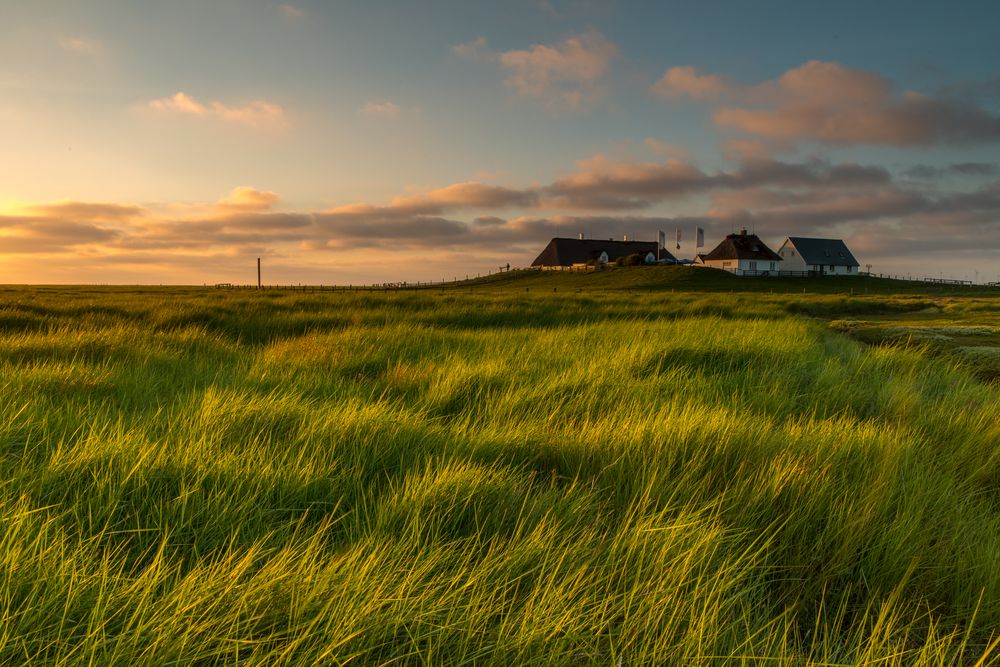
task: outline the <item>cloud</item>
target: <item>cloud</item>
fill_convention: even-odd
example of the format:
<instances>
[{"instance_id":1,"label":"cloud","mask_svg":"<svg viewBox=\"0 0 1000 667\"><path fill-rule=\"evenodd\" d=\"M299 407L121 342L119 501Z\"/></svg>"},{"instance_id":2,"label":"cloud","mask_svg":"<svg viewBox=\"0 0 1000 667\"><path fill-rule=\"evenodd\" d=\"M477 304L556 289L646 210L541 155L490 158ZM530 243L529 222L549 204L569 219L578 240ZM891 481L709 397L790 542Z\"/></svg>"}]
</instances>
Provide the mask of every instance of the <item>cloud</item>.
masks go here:
<instances>
[{"instance_id":1,"label":"cloud","mask_svg":"<svg viewBox=\"0 0 1000 667\"><path fill-rule=\"evenodd\" d=\"M276 193L268 191L261 191L248 186L235 187L227 196L218 201L216 205L221 209L232 211L266 211L271 209L280 199Z\"/></svg>"},{"instance_id":2,"label":"cloud","mask_svg":"<svg viewBox=\"0 0 1000 667\"><path fill-rule=\"evenodd\" d=\"M248 212L188 219L161 219L145 224L118 240L116 248L122 250L160 250L167 252L182 250L224 250L236 252L248 246L274 246L316 238L318 233L312 213Z\"/></svg>"},{"instance_id":3,"label":"cloud","mask_svg":"<svg viewBox=\"0 0 1000 667\"><path fill-rule=\"evenodd\" d=\"M575 110L583 108L603 98L605 94L604 80L610 69L612 61L620 55L616 45L598 32L591 31L565 40L555 45L536 44L527 49L502 52L498 56L498 61L505 74L505 85L519 96L540 101L546 107L554 110L563 109Z\"/></svg>"},{"instance_id":4,"label":"cloud","mask_svg":"<svg viewBox=\"0 0 1000 667\"><path fill-rule=\"evenodd\" d=\"M482 36L478 36L475 40L465 43L458 44L451 46L451 52L461 58L475 62L480 62L494 59L497 56L488 48L486 38Z\"/></svg>"},{"instance_id":5,"label":"cloud","mask_svg":"<svg viewBox=\"0 0 1000 667\"><path fill-rule=\"evenodd\" d=\"M278 6L279 8L288 19L298 19L304 17L304 11L300 8L295 6L290 3L283 3Z\"/></svg>"},{"instance_id":6,"label":"cloud","mask_svg":"<svg viewBox=\"0 0 1000 667\"><path fill-rule=\"evenodd\" d=\"M399 197L392 200L393 206L415 210L441 211L466 208L487 208L492 209L510 207L530 207L538 204L538 196L534 191L513 189L474 182L466 182L454 184L433 190L424 195L408 197Z\"/></svg>"},{"instance_id":7,"label":"cloud","mask_svg":"<svg viewBox=\"0 0 1000 667\"><path fill-rule=\"evenodd\" d=\"M910 178L928 180L951 176L990 177L1000 174L1000 165L992 163L972 162L956 163L942 166L921 164L910 167L902 171L902 175Z\"/></svg>"},{"instance_id":8,"label":"cloud","mask_svg":"<svg viewBox=\"0 0 1000 667\"><path fill-rule=\"evenodd\" d=\"M261 100L252 101L242 106L229 106L216 100L206 105L183 92L178 92L171 96L148 101L147 107L159 113L211 118L234 124L260 129L278 130L286 128L289 124L284 110L280 105Z\"/></svg>"},{"instance_id":9,"label":"cloud","mask_svg":"<svg viewBox=\"0 0 1000 667\"><path fill-rule=\"evenodd\" d=\"M27 214L40 217L66 219L93 222L121 222L144 216L147 212L143 207L130 204L81 202L75 201L62 201L48 204L30 205L24 209Z\"/></svg>"},{"instance_id":10,"label":"cloud","mask_svg":"<svg viewBox=\"0 0 1000 667\"><path fill-rule=\"evenodd\" d=\"M400 107L391 101L383 101L381 102L368 102L359 109L359 113L371 117L387 119L397 119L401 113Z\"/></svg>"},{"instance_id":11,"label":"cloud","mask_svg":"<svg viewBox=\"0 0 1000 667\"><path fill-rule=\"evenodd\" d=\"M816 190L806 193L790 193L749 191L742 193L727 193L715 198L715 205L709 212L710 216L722 220L732 220L745 224L751 224L764 232L789 234L791 229L800 234L811 234L843 224L856 225L860 222L896 218L919 212L929 206L928 200L920 194L889 188L863 191L830 191Z\"/></svg>"},{"instance_id":12,"label":"cloud","mask_svg":"<svg viewBox=\"0 0 1000 667\"><path fill-rule=\"evenodd\" d=\"M519 97L536 101L551 111L581 110L601 100L606 94L606 80L614 60L621 55L617 45L595 30L565 39L553 45L535 44L528 48L497 52L488 47L486 38L481 36L472 41L450 46L452 53L461 58L474 62L496 62L503 73L505 86Z\"/></svg>"},{"instance_id":13,"label":"cloud","mask_svg":"<svg viewBox=\"0 0 1000 667\"><path fill-rule=\"evenodd\" d=\"M693 165L675 159L660 163L615 162L602 156L597 156L579 163L576 173L557 180L544 189L548 205L579 209L601 210L642 208L665 199L678 197L711 188L711 177Z\"/></svg>"},{"instance_id":14,"label":"cloud","mask_svg":"<svg viewBox=\"0 0 1000 667\"><path fill-rule=\"evenodd\" d=\"M723 153L726 159L738 161L759 160L769 159L772 153L772 147L765 142L741 138L726 140L723 144Z\"/></svg>"},{"instance_id":15,"label":"cloud","mask_svg":"<svg viewBox=\"0 0 1000 667\"><path fill-rule=\"evenodd\" d=\"M750 160L720 171L707 171L678 158L659 162L620 162L597 156L578 163L572 173L547 183L513 188L470 181L394 197L383 203L358 202L323 210L283 211L277 193L247 186L237 187L214 202L148 207L129 203L68 201L22 205L0 217L0 267L18 265L16 255L50 254L61 267L85 257L91 268L103 257L109 265L182 266L192 276L216 275L205 263L221 257L241 258L232 265L240 267L248 256L286 257L287 265L335 266L376 261L386 271L402 271L398 262L385 262L386 256L411 258L410 271L449 271L444 257L507 259L514 264L529 260L551 236L629 237L653 240L658 229L700 226L707 230L709 243L737 225L751 226L771 242L789 234L842 236L869 260L881 263L893 253L974 253L1000 244L1000 180L969 189L922 188L914 182L896 181L884 167L817 160L786 162L772 159ZM656 206L688 198L684 215L665 215ZM980 162L941 166L942 170L989 171ZM896 249L889 243L895 233L900 240Z\"/></svg>"},{"instance_id":16,"label":"cloud","mask_svg":"<svg viewBox=\"0 0 1000 667\"><path fill-rule=\"evenodd\" d=\"M314 220L325 237L327 247L338 247L348 245L352 242L363 242L366 247L411 247L415 245L426 247L454 244L470 234L470 227L462 222L441 217L424 215L412 217L386 215L376 206L368 214L359 214L317 213Z\"/></svg>"},{"instance_id":17,"label":"cloud","mask_svg":"<svg viewBox=\"0 0 1000 667\"><path fill-rule=\"evenodd\" d=\"M653 93L661 97L669 99L687 97L697 100L714 100L720 98L732 88L732 84L721 77L716 75L702 75L692 66L670 67L657 82L652 85L651 89Z\"/></svg>"},{"instance_id":18,"label":"cloud","mask_svg":"<svg viewBox=\"0 0 1000 667\"><path fill-rule=\"evenodd\" d=\"M473 238L472 227L496 226L503 219L480 216L472 225L443 216L463 210L494 210L512 207L529 207L537 204L537 194L532 190L520 190L469 182L449 185L423 194L395 197L385 206L357 203L337 207L315 214L316 224L327 238L326 244L332 247L353 240L364 241L367 246L408 246L425 244L430 240L439 245L461 244Z\"/></svg>"},{"instance_id":19,"label":"cloud","mask_svg":"<svg viewBox=\"0 0 1000 667\"><path fill-rule=\"evenodd\" d=\"M106 244L119 238L124 234L120 229L62 216L58 212L71 213L70 209L61 204L28 206L22 215L0 215L0 253L7 255L61 252L78 249L82 246L98 244Z\"/></svg>"},{"instance_id":20,"label":"cloud","mask_svg":"<svg viewBox=\"0 0 1000 667\"><path fill-rule=\"evenodd\" d=\"M693 162L692 154L687 150L675 144L652 137L649 137L643 140L643 145L654 155L664 158Z\"/></svg>"},{"instance_id":21,"label":"cloud","mask_svg":"<svg viewBox=\"0 0 1000 667\"><path fill-rule=\"evenodd\" d=\"M765 186L798 187L838 187L862 185L882 185L891 179L886 169L849 163L834 165L818 160L801 163L791 163L768 159L747 160L734 170L708 174L685 160L671 159L661 163L617 162L600 156L579 162L576 173L560 179L541 189L543 204L549 207L594 210L622 210L646 208L661 202L680 199L690 195L719 190L736 190Z\"/></svg>"},{"instance_id":22,"label":"cloud","mask_svg":"<svg viewBox=\"0 0 1000 667\"><path fill-rule=\"evenodd\" d=\"M65 51L72 53L91 56L101 54L104 50L103 44L100 41L88 38L77 36L60 36L57 41L58 45Z\"/></svg>"},{"instance_id":23,"label":"cloud","mask_svg":"<svg viewBox=\"0 0 1000 667\"><path fill-rule=\"evenodd\" d=\"M686 97L714 105L713 122L720 128L730 129L784 144L806 141L835 145L891 145L904 147L949 144L957 145L1000 140L1000 118L968 102L948 97L935 97L915 91L896 92L892 82L874 73L846 67L834 62L809 61L773 80L750 85L739 84L719 76L702 74L691 67L673 67L652 87L653 92L667 99Z\"/></svg>"},{"instance_id":24,"label":"cloud","mask_svg":"<svg viewBox=\"0 0 1000 667\"><path fill-rule=\"evenodd\" d=\"M386 206L363 203L348 204L324 211L324 215L341 220L419 221L422 216L442 216L470 210L536 209L590 211L622 211L648 208L663 202L679 200L689 196L723 190L739 190L763 187L822 188L874 187L889 183L892 177L884 168L849 163L831 164L818 160L796 163L767 160L747 161L734 170L707 173L689 162L673 158L662 162L620 162L598 155L578 163L575 172L549 183L520 188L511 188L474 182L457 183L418 194L393 197Z\"/></svg>"},{"instance_id":25,"label":"cloud","mask_svg":"<svg viewBox=\"0 0 1000 667\"><path fill-rule=\"evenodd\" d=\"M708 216L718 222L751 226L762 233L779 236L792 233L842 236L848 239L853 247L891 258L898 265L905 262L910 253L945 254L954 250L975 251L996 246L1000 241L1000 187L999 181L971 191L936 193L904 188L894 184L864 188L813 188L797 191L774 189L756 189L715 193Z\"/></svg>"}]
</instances>

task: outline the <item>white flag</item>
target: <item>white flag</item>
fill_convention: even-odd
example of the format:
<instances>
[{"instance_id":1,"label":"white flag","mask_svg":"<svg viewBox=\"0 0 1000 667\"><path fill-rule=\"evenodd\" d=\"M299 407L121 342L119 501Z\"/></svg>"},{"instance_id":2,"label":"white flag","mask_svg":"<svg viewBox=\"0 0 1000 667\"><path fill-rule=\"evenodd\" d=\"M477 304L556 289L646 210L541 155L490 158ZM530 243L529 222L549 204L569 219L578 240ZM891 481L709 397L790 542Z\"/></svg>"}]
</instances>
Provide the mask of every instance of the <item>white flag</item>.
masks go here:
<instances>
[{"instance_id":1,"label":"white flag","mask_svg":"<svg viewBox=\"0 0 1000 667\"><path fill-rule=\"evenodd\" d=\"M700 248L704 247L704 232L703 228L698 227L696 230L696 248Z\"/></svg>"},{"instance_id":2,"label":"white flag","mask_svg":"<svg viewBox=\"0 0 1000 667\"><path fill-rule=\"evenodd\" d=\"M658 242L660 247L665 247L666 235L664 231L660 230L658 232Z\"/></svg>"}]
</instances>

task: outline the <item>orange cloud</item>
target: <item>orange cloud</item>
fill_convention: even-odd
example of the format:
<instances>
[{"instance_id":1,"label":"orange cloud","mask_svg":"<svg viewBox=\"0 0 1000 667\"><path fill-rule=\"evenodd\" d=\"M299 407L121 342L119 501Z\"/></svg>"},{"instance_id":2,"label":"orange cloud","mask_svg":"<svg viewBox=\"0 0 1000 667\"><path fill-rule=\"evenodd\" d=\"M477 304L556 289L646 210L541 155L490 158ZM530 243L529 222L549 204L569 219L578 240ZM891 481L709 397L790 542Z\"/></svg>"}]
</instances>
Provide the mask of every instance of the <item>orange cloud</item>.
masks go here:
<instances>
[{"instance_id":1,"label":"orange cloud","mask_svg":"<svg viewBox=\"0 0 1000 667\"><path fill-rule=\"evenodd\" d=\"M606 93L605 81L613 61L621 55L616 44L595 30L566 39L554 45L536 44L528 48L497 52L490 49L485 38L481 36L469 42L453 45L450 50L458 57L475 62L495 61L505 73L504 80L506 86L521 97L538 101L551 111L579 110L602 99Z\"/></svg>"},{"instance_id":2,"label":"orange cloud","mask_svg":"<svg viewBox=\"0 0 1000 667\"><path fill-rule=\"evenodd\" d=\"M54 218L93 222L123 222L144 216L148 212L143 207L130 204L81 202L75 201L63 201L46 204L27 205L23 211L30 216Z\"/></svg>"},{"instance_id":3,"label":"orange cloud","mask_svg":"<svg viewBox=\"0 0 1000 667\"><path fill-rule=\"evenodd\" d=\"M14 211L12 215L0 215L0 253L7 255L65 252L87 246L107 244L123 236L127 221L144 213L142 207L109 203L56 202L51 204L29 205Z\"/></svg>"},{"instance_id":4,"label":"orange cloud","mask_svg":"<svg viewBox=\"0 0 1000 667\"><path fill-rule=\"evenodd\" d=\"M391 202L393 206L412 209L427 209L435 211L462 208L500 208L512 206L529 207L538 203L536 194L531 191L510 189L498 186L491 186L476 182L464 182L450 185L430 191L425 195L394 198Z\"/></svg>"},{"instance_id":5,"label":"orange cloud","mask_svg":"<svg viewBox=\"0 0 1000 667\"><path fill-rule=\"evenodd\" d=\"M836 145L878 144L901 146L916 146L936 144L956 144L1000 140L1000 117L967 103L911 91L896 93L891 82L873 73L845 67L835 62L810 61L771 80L752 85L738 84L718 76L700 74L692 67L670 68L653 87L654 92L665 98L687 97L704 102L722 104L712 115L715 125L781 143L790 143L804 140Z\"/></svg>"},{"instance_id":6,"label":"orange cloud","mask_svg":"<svg viewBox=\"0 0 1000 667\"><path fill-rule=\"evenodd\" d=\"M721 97L731 90L733 84L716 75L702 75L693 66L681 66L668 69L664 74L651 88L652 92L665 98L689 97L696 100L712 100Z\"/></svg>"},{"instance_id":7,"label":"orange cloud","mask_svg":"<svg viewBox=\"0 0 1000 667\"><path fill-rule=\"evenodd\" d=\"M604 80L610 69L611 64L620 54L617 46L598 32L593 31L572 37L554 45L536 44L527 49L502 52L495 57L506 74L505 85L522 97L539 100L548 108L554 110L568 109L573 110L580 109L601 99L605 94ZM459 47L466 54L481 53L486 41L477 48L478 41Z\"/></svg>"},{"instance_id":8,"label":"orange cloud","mask_svg":"<svg viewBox=\"0 0 1000 667\"><path fill-rule=\"evenodd\" d=\"M242 106L229 106L218 101L214 101L206 105L183 92L178 92L171 96L153 100L147 104L148 108L161 113L176 114L218 119L225 122L242 125L258 129L285 129L289 124L283 108L279 105L261 100L256 100Z\"/></svg>"},{"instance_id":9,"label":"orange cloud","mask_svg":"<svg viewBox=\"0 0 1000 667\"><path fill-rule=\"evenodd\" d=\"M597 237L628 235L653 239L658 229L698 225L712 233L728 231L734 224L752 225L764 234L835 234L849 238L888 238L893 231L904 230L915 248L927 253L929 238L947 238L948 249L968 251L1000 244L1000 181L965 192L922 191L896 182L886 169L849 163L750 161L730 170L708 173L681 159L657 163L618 162L599 156L580 162L574 172L549 184L511 188L474 182L456 183L419 194L395 197L383 205L362 202L320 211L279 212L277 193L239 186L214 203L165 205L153 209L127 203L70 201L6 207L0 217L0 275L23 281L10 267L26 265L22 256L45 254L61 266L86 259L92 268L98 265L180 267L198 283L218 268L204 265L221 257L240 258L232 266L252 266L255 256L286 257L288 265L345 266L342 254L331 256L329 251L349 249L350 261L365 256L365 248L377 248L396 257L422 253L419 267L443 266L440 258L453 251L483 258L500 252L511 260L532 254L550 236L583 233ZM703 212L684 216L635 215L629 212L693 194L711 198ZM987 163L962 163L954 168L960 173L992 174ZM504 211L513 211L511 218L497 216Z\"/></svg>"},{"instance_id":10,"label":"orange cloud","mask_svg":"<svg viewBox=\"0 0 1000 667\"><path fill-rule=\"evenodd\" d=\"M216 206L226 211L266 211L271 209L280 199L276 193L268 191L262 191L246 186L242 186L233 189L228 195L217 202Z\"/></svg>"},{"instance_id":11,"label":"orange cloud","mask_svg":"<svg viewBox=\"0 0 1000 667\"><path fill-rule=\"evenodd\" d=\"M580 162L576 173L557 180L545 189L547 207L606 210L643 208L663 199L678 197L694 191L712 188L712 178L691 164L675 159L660 163L615 162L602 156L597 156Z\"/></svg>"}]
</instances>

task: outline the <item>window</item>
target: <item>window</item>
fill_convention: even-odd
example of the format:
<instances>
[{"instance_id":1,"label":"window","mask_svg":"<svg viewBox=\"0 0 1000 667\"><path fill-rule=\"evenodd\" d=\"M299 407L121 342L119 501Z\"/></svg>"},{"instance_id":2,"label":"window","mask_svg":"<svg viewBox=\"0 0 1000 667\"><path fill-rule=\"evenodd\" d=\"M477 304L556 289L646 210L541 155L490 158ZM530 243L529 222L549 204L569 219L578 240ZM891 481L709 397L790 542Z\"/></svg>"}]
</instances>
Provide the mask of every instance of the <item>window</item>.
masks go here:
<instances>
[{"instance_id":1,"label":"window","mask_svg":"<svg viewBox=\"0 0 1000 667\"><path fill-rule=\"evenodd\" d=\"M833 265L829 265L829 271L833 272L834 270L835 272L835 266Z\"/></svg>"},{"instance_id":2,"label":"window","mask_svg":"<svg viewBox=\"0 0 1000 667\"><path fill-rule=\"evenodd\" d=\"M775 262L770 262L770 270L773 271L776 269L776 266Z\"/></svg>"},{"instance_id":3,"label":"window","mask_svg":"<svg viewBox=\"0 0 1000 667\"><path fill-rule=\"evenodd\" d=\"M750 261L749 262L749 267L747 267L751 270L756 270L757 268L757 262L752 260Z\"/></svg>"}]
</instances>

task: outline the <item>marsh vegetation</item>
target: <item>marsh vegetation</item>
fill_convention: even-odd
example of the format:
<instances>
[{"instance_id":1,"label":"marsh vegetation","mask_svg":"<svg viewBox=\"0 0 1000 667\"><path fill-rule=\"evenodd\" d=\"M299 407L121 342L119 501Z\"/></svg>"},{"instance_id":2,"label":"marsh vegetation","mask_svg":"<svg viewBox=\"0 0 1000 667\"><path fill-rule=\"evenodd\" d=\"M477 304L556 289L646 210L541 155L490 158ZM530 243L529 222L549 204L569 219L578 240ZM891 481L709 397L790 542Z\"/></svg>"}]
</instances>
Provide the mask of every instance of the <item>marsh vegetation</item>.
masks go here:
<instances>
[{"instance_id":1,"label":"marsh vegetation","mask_svg":"<svg viewBox=\"0 0 1000 667\"><path fill-rule=\"evenodd\" d=\"M0 662L48 664L716 664L765 660L798 664L982 664L996 659L1000 619L1000 390L970 362L884 336L862 340L872 323L942 308L923 328L956 326L933 296L870 297L668 292L604 293L500 292L311 294L168 289L13 288L0 292ZM955 299L967 325L995 329L996 299Z\"/></svg>"}]
</instances>

